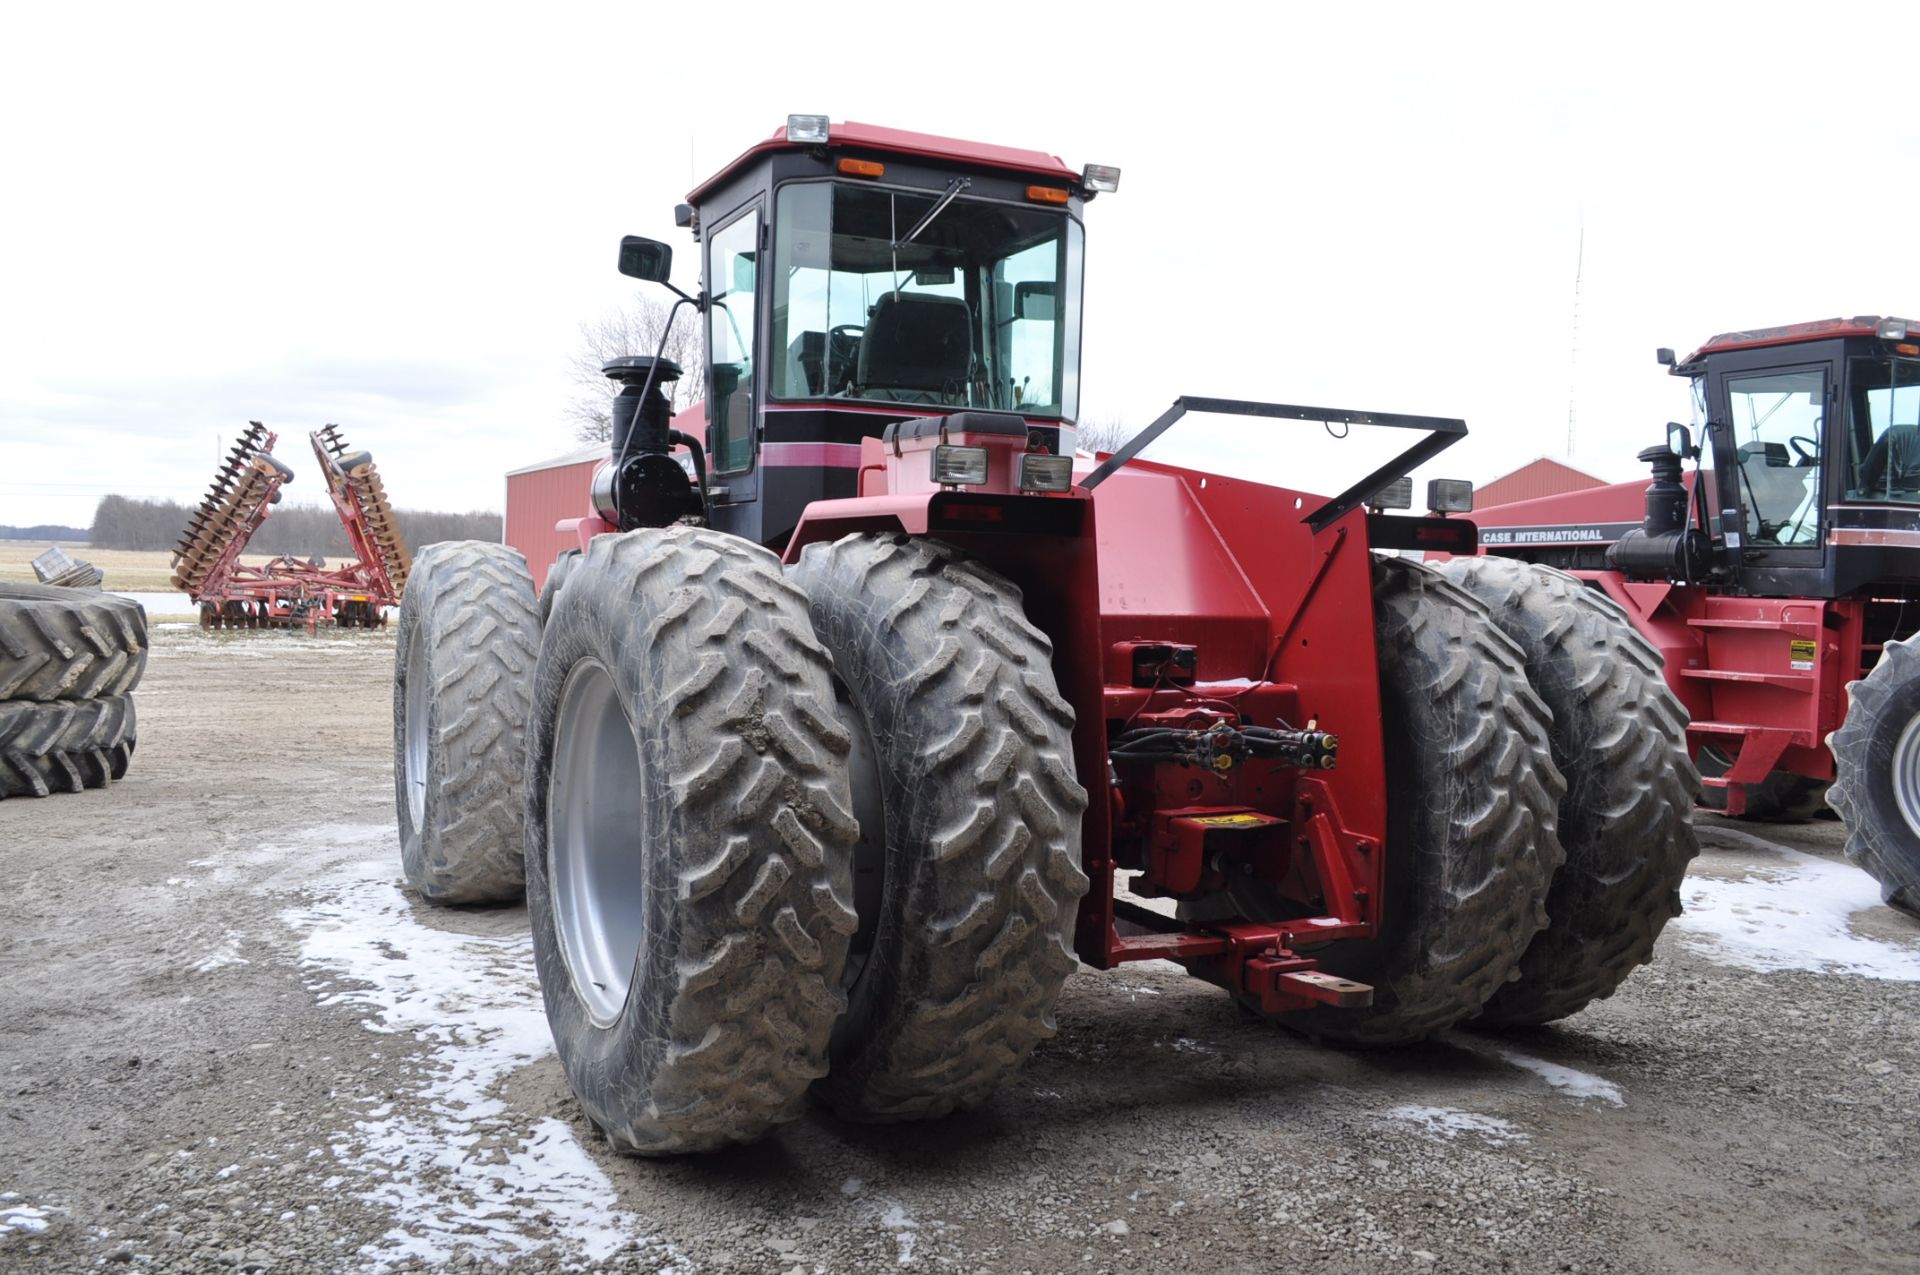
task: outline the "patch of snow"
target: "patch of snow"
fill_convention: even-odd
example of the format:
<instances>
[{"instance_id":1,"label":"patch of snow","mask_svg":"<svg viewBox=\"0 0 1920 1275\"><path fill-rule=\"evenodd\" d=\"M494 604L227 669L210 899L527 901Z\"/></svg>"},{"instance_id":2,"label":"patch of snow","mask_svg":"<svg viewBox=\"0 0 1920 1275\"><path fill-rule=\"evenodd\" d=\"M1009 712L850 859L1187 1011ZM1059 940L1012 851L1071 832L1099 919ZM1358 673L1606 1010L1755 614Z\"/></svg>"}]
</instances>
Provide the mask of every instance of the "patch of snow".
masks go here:
<instances>
[{"instance_id":1,"label":"patch of snow","mask_svg":"<svg viewBox=\"0 0 1920 1275\"><path fill-rule=\"evenodd\" d=\"M685 1269L684 1259L666 1243L641 1232L637 1217L613 1206L614 1187L564 1121L547 1116L513 1134L488 1136L507 1108L492 1092L508 1074L553 1052L527 934L479 936L431 928L414 920L412 905L395 885L392 858L346 865L312 890L311 901L282 915L301 934L301 959L319 973L310 984L320 1004L356 1007L369 1031L411 1037L424 1052L415 1061L411 1112L358 1120L336 1152L365 1179L357 1195L394 1211L396 1225L359 1255L375 1271L410 1262L440 1265L464 1253L497 1263L537 1254L544 1262L603 1261L636 1240L662 1268Z\"/></svg>"},{"instance_id":2,"label":"patch of snow","mask_svg":"<svg viewBox=\"0 0 1920 1275\"><path fill-rule=\"evenodd\" d=\"M194 973L208 973L227 966L250 964L247 959L239 955L239 936L231 933L212 951L190 967Z\"/></svg>"},{"instance_id":3,"label":"patch of snow","mask_svg":"<svg viewBox=\"0 0 1920 1275\"><path fill-rule=\"evenodd\" d=\"M1619 1086L1598 1076L1513 1050L1496 1047L1489 1051L1513 1066L1535 1073L1551 1086L1579 1100L1597 1099L1616 1107L1625 1107L1625 1100Z\"/></svg>"},{"instance_id":4,"label":"patch of snow","mask_svg":"<svg viewBox=\"0 0 1920 1275\"><path fill-rule=\"evenodd\" d=\"M1766 973L1793 970L1848 974L1891 981L1920 982L1920 945L1899 944L1854 933L1849 924L1852 914L1881 905L1880 889L1871 876L1849 863L1816 857L1745 834L1733 838L1753 845L1780 861L1749 865L1750 873L1739 880L1690 875L1684 886L1685 912L1670 925L1690 950L1717 963ZM1716 837L1738 832L1714 828Z\"/></svg>"},{"instance_id":5,"label":"patch of snow","mask_svg":"<svg viewBox=\"0 0 1920 1275\"><path fill-rule=\"evenodd\" d=\"M1415 1105L1409 1104L1392 1107L1380 1113L1384 1119L1413 1124L1430 1137L1437 1139L1452 1140L1463 1134L1474 1136L1496 1146L1528 1141L1528 1137L1507 1120L1448 1107Z\"/></svg>"},{"instance_id":6,"label":"patch of snow","mask_svg":"<svg viewBox=\"0 0 1920 1275\"><path fill-rule=\"evenodd\" d=\"M21 1198L17 1192L0 1193L0 1236L17 1233L38 1233L49 1229L49 1211L29 1205L13 1203Z\"/></svg>"},{"instance_id":7,"label":"patch of snow","mask_svg":"<svg viewBox=\"0 0 1920 1275\"><path fill-rule=\"evenodd\" d=\"M218 1171L215 1175L216 1180L225 1180L229 1178L239 1171L240 1166L236 1163L228 1166Z\"/></svg>"},{"instance_id":8,"label":"patch of snow","mask_svg":"<svg viewBox=\"0 0 1920 1275\"><path fill-rule=\"evenodd\" d=\"M919 1225L907 1212L899 1201L888 1197L867 1194L864 1183L860 1179L850 1177L843 1182L841 1191L853 1201L863 1220L876 1223L891 1233L896 1247L897 1265L910 1265L915 1262Z\"/></svg>"}]
</instances>

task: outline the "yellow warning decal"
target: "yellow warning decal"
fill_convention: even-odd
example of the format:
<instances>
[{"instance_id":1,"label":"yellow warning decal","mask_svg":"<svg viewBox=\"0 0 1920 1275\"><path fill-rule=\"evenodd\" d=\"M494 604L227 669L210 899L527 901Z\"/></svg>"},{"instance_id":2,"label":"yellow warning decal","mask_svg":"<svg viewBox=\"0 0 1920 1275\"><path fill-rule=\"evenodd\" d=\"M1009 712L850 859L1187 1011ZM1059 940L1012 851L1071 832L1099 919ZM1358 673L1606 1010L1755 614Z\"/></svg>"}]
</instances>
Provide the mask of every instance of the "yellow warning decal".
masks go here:
<instances>
[{"instance_id":1,"label":"yellow warning decal","mask_svg":"<svg viewBox=\"0 0 1920 1275\"><path fill-rule=\"evenodd\" d=\"M1790 639L1790 666L1795 671L1812 671L1818 652L1817 644L1813 639Z\"/></svg>"},{"instance_id":2,"label":"yellow warning decal","mask_svg":"<svg viewBox=\"0 0 1920 1275\"><path fill-rule=\"evenodd\" d=\"M1210 827L1229 827L1262 826L1275 821L1266 816L1242 813L1192 817L1187 821L1193 824Z\"/></svg>"}]
</instances>

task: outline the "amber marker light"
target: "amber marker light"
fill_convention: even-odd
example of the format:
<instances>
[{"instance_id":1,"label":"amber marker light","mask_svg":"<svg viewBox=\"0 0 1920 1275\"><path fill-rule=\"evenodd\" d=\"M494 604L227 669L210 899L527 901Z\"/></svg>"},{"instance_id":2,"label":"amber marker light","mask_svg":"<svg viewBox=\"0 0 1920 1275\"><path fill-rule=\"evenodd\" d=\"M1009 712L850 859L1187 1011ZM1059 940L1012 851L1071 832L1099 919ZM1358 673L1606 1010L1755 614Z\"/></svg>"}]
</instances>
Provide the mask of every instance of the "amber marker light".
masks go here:
<instances>
[{"instance_id":1,"label":"amber marker light","mask_svg":"<svg viewBox=\"0 0 1920 1275\"><path fill-rule=\"evenodd\" d=\"M840 158L837 165L838 171L847 175L871 178L878 178L885 173L885 165L881 162L851 158Z\"/></svg>"},{"instance_id":2,"label":"amber marker light","mask_svg":"<svg viewBox=\"0 0 1920 1275\"><path fill-rule=\"evenodd\" d=\"M1026 188L1026 197L1033 201L1055 204L1067 204L1069 197L1069 192L1065 189L1055 188L1036 185L1032 185Z\"/></svg>"}]
</instances>

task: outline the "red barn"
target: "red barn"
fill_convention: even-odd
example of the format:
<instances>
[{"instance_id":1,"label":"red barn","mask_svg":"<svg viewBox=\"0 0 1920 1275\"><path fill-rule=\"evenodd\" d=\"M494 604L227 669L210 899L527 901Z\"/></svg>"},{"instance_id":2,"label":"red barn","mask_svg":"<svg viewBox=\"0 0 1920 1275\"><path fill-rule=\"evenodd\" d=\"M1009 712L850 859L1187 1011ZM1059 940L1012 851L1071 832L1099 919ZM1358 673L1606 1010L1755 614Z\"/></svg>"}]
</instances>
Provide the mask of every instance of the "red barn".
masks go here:
<instances>
[{"instance_id":1,"label":"red barn","mask_svg":"<svg viewBox=\"0 0 1920 1275\"><path fill-rule=\"evenodd\" d=\"M1474 494L1475 508L1488 508L1513 502L1569 493L1607 485L1605 480L1574 468L1558 460L1541 457L1509 473L1476 487Z\"/></svg>"},{"instance_id":2,"label":"red barn","mask_svg":"<svg viewBox=\"0 0 1920 1275\"><path fill-rule=\"evenodd\" d=\"M548 569L562 550L579 547L576 535L555 529L559 520L580 518L588 509L591 478L597 466L609 456L608 444L601 443L507 473L503 541L525 555L537 588L543 586Z\"/></svg>"}]
</instances>

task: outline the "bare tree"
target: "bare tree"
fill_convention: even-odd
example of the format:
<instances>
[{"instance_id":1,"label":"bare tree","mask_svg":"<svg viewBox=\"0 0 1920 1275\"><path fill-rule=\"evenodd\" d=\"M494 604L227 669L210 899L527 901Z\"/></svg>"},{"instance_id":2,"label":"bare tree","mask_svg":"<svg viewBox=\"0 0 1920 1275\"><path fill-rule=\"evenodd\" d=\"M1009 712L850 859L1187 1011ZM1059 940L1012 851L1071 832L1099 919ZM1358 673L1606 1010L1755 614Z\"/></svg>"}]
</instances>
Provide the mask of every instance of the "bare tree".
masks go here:
<instances>
[{"instance_id":1,"label":"bare tree","mask_svg":"<svg viewBox=\"0 0 1920 1275\"><path fill-rule=\"evenodd\" d=\"M1077 444L1080 449L1091 452L1114 452L1137 432L1116 417L1103 416L1083 419L1077 422L1078 438Z\"/></svg>"},{"instance_id":2,"label":"bare tree","mask_svg":"<svg viewBox=\"0 0 1920 1275\"><path fill-rule=\"evenodd\" d=\"M610 436L610 400L614 387L600 369L613 359L629 355L653 355L658 348L672 307L647 296L636 296L623 307L581 324L581 346L569 361L569 370L576 389L564 412L583 442L607 441ZM663 355L684 369L682 379L662 388L676 412L700 400L702 393L701 377L702 351L697 313L683 306L667 337Z\"/></svg>"}]
</instances>

